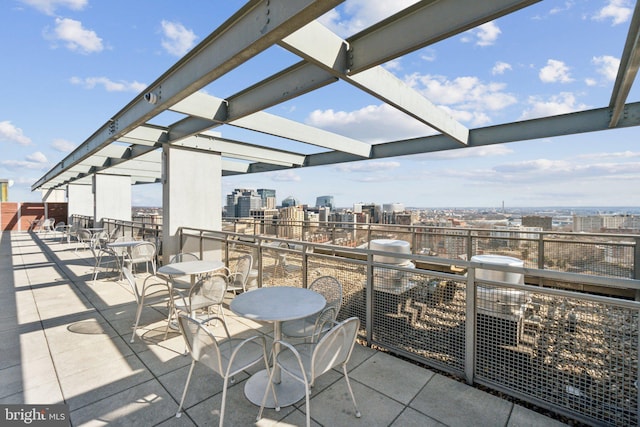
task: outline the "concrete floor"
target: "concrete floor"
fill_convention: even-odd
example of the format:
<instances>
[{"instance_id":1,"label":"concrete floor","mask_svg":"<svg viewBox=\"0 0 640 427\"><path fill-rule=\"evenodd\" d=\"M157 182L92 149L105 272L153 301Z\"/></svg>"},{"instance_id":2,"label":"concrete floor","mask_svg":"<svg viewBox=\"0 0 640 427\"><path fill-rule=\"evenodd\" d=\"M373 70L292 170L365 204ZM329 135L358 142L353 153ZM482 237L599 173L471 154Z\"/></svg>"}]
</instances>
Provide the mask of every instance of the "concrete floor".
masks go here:
<instances>
[{"instance_id":1,"label":"concrete floor","mask_svg":"<svg viewBox=\"0 0 640 427\"><path fill-rule=\"evenodd\" d=\"M53 237L23 232L4 232L0 238L0 352L0 404L68 404L72 425L206 426L219 424L222 379L201 366L196 366L186 400L185 411L181 419L175 416L191 361L190 356L183 356L184 341L173 329L165 340L166 307L145 308L135 342L129 343L137 304L130 289L112 275L103 275L92 284L93 258L90 250L79 250ZM540 426L563 425L557 421L462 383L381 352L357 345L349 364L349 374L362 417L356 419L341 371L327 372L314 386L311 402L312 425L321 426ZM261 367L256 367L236 378L227 395L225 426L296 426L305 424L305 400L280 410L266 410L262 419L256 423L258 408L244 397L244 382ZM227 308L225 312L232 335L244 336L272 331L270 325L259 324L233 315ZM210 327L217 335L219 327Z\"/></svg>"}]
</instances>

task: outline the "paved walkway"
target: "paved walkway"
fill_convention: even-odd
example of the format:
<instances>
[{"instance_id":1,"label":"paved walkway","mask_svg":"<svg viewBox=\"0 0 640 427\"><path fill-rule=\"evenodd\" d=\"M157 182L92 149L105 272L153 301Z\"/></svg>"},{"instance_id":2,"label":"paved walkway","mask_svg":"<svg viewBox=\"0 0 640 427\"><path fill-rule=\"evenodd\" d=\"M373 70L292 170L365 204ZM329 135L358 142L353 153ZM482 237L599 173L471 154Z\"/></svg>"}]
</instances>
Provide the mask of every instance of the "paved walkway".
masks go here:
<instances>
[{"instance_id":1,"label":"paved walkway","mask_svg":"<svg viewBox=\"0 0 640 427\"><path fill-rule=\"evenodd\" d=\"M177 420L175 414L188 372L191 357L183 355L184 343L175 331L163 340L166 309L161 307L143 310L142 328L133 344L129 343L136 306L130 289L112 277L92 283L93 258L89 250L78 250L49 236L45 238L28 233L4 233L0 239L0 404L22 403L35 404L67 403L72 425L201 426L218 424L222 385L222 380L197 366L187 397L185 414ZM362 417L356 420L343 378L337 370L324 375L314 388L311 403L312 424L316 426L515 426L544 426L563 425L554 420L459 382L391 356L357 345L348 368ZM244 398L243 385L254 370L237 377L228 394L225 426L299 426L305 423L304 400L279 412L267 409L262 420L254 422L259 409ZM255 328L269 334L270 327L236 317L227 310L227 318L232 334L245 335L255 333Z\"/></svg>"}]
</instances>

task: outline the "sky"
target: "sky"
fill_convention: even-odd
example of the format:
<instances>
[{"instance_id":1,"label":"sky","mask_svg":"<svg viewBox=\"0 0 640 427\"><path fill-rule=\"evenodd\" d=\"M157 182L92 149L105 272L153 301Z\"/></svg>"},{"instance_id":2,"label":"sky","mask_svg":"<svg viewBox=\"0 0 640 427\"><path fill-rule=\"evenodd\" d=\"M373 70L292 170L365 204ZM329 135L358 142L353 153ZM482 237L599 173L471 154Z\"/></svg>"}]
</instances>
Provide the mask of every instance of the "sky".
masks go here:
<instances>
[{"instance_id":1,"label":"sky","mask_svg":"<svg viewBox=\"0 0 640 427\"><path fill-rule=\"evenodd\" d=\"M30 192L31 185L91 135L245 3L237 0L109 0L3 0L0 4L0 179L10 179L9 201L41 201L41 192ZM356 203L399 203L413 207L640 206L640 127L385 159L222 178L222 198L236 188L275 188L278 201L290 196L312 206L318 196L333 195L337 206L348 207ZM635 3L629 0L577 0L569 1L544 1L382 65L470 129L552 115L608 106ZM435 132L341 81L271 108L269 112L367 142L374 143L431 135ZM319 20L344 39L416 1L349 0ZM277 46L241 66L232 77L223 77L203 89L208 93L223 99L300 60ZM287 149L289 142L227 126L216 128L226 138ZM132 206L161 206L161 187L157 184L135 186L132 192ZM626 102L639 102L640 90L634 85ZM168 125L176 118L158 117L157 124Z\"/></svg>"}]
</instances>

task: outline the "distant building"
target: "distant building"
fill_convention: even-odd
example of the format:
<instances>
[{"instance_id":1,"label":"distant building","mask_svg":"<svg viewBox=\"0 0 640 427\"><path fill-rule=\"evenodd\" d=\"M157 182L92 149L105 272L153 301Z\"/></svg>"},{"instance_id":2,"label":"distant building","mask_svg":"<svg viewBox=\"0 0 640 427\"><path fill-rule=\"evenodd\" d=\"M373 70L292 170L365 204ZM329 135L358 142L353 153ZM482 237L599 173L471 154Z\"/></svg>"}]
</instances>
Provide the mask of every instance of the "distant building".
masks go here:
<instances>
[{"instance_id":1,"label":"distant building","mask_svg":"<svg viewBox=\"0 0 640 427\"><path fill-rule=\"evenodd\" d=\"M400 203L391 203L387 204L383 204L382 212L386 213L397 213L404 212L405 208L404 204Z\"/></svg>"},{"instance_id":2,"label":"distant building","mask_svg":"<svg viewBox=\"0 0 640 427\"><path fill-rule=\"evenodd\" d=\"M249 189L235 189L232 193L228 194L226 198L227 202L225 211L227 217L249 217L251 209L262 207L262 202L260 197L255 190ZM242 197L242 202L239 201Z\"/></svg>"},{"instance_id":3,"label":"distant building","mask_svg":"<svg viewBox=\"0 0 640 427\"><path fill-rule=\"evenodd\" d=\"M6 179L0 179L0 202L7 202L8 200L8 193L9 181Z\"/></svg>"},{"instance_id":4,"label":"distant building","mask_svg":"<svg viewBox=\"0 0 640 427\"><path fill-rule=\"evenodd\" d=\"M522 226L527 227L538 227L545 231L551 231L553 222L551 216L543 216L534 215L530 216L522 216Z\"/></svg>"},{"instance_id":5,"label":"distant building","mask_svg":"<svg viewBox=\"0 0 640 427\"><path fill-rule=\"evenodd\" d=\"M293 197L293 196L289 196L283 200L281 205L283 209L284 208L295 206L299 206L300 204L299 200Z\"/></svg>"},{"instance_id":6,"label":"distant building","mask_svg":"<svg viewBox=\"0 0 640 427\"><path fill-rule=\"evenodd\" d=\"M276 208L276 190L272 189L258 189L257 192L260 196L262 200L262 207L269 209L273 209Z\"/></svg>"},{"instance_id":7,"label":"distant building","mask_svg":"<svg viewBox=\"0 0 640 427\"><path fill-rule=\"evenodd\" d=\"M327 207L331 209L332 211L335 207L334 202L334 197L332 196L320 196L316 198L316 207Z\"/></svg>"},{"instance_id":8,"label":"distant building","mask_svg":"<svg viewBox=\"0 0 640 427\"><path fill-rule=\"evenodd\" d=\"M246 218L251 216L251 212L257 209L262 208L262 200L260 196L254 193L255 194L248 194L238 197L236 208L236 217L241 218Z\"/></svg>"},{"instance_id":9,"label":"distant building","mask_svg":"<svg viewBox=\"0 0 640 427\"><path fill-rule=\"evenodd\" d=\"M302 226L305 218L303 210L301 206L294 206L283 207L279 211L279 217L278 221L279 227L279 237L283 237L293 239L302 239Z\"/></svg>"}]
</instances>

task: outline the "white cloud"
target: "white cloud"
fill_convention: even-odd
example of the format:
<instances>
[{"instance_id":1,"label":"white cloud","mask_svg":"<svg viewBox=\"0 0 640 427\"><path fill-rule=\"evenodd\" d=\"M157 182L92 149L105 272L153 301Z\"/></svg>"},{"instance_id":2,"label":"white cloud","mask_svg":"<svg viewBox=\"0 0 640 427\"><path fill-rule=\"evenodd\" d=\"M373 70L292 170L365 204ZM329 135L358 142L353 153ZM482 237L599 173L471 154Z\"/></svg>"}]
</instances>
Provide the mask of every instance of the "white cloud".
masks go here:
<instances>
[{"instance_id":1,"label":"white cloud","mask_svg":"<svg viewBox=\"0 0 640 427\"><path fill-rule=\"evenodd\" d=\"M506 70L512 70L512 66L509 64L505 62L497 61L492 69L492 74L495 75L500 75L504 74Z\"/></svg>"},{"instance_id":2,"label":"white cloud","mask_svg":"<svg viewBox=\"0 0 640 427\"><path fill-rule=\"evenodd\" d=\"M549 12L550 15L554 15L568 10L572 8L573 6L573 1L565 1L563 5L557 6L559 5L555 5Z\"/></svg>"},{"instance_id":3,"label":"white cloud","mask_svg":"<svg viewBox=\"0 0 640 427\"><path fill-rule=\"evenodd\" d=\"M343 37L347 37L417 2L419 0L402 0L386 1L382 2L367 0L347 0L343 7L343 14L337 9L332 10L321 17L319 21L336 33Z\"/></svg>"},{"instance_id":4,"label":"white cloud","mask_svg":"<svg viewBox=\"0 0 640 427\"><path fill-rule=\"evenodd\" d=\"M68 8L72 10L82 10L88 4L88 0L21 0L23 3L33 7L38 10L48 15L54 15L56 9L60 7L64 7Z\"/></svg>"},{"instance_id":5,"label":"white cloud","mask_svg":"<svg viewBox=\"0 0 640 427\"><path fill-rule=\"evenodd\" d=\"M392 170L399 168L401 166L400 162L396 161L368 161L363 162L358 162L339 164L335 165L334 169L341 172L368 173L371 172L378 172Z\"/></svg>"},{"instance_id":6,"label":"white cloud","mask_svg":"<svg viewBox=\"0 0 640 427\"><path fill-rule=\"evenodd\" d=\"M428 47L421 50L420 58L425 61L429 62L433 62L437 59L437 55L435 49Z\"/></svg>"},{"instance_id":7,"label":"white cloud","mask_svg":"<svg viewBox=\"0 0 640 427\"><path fill-rule=\"evenodd\" d=\"M32 142L30 138L26 137L23 133L22 129L16 127L9 121L0 121L0 141L4 140L7 141L16 142L22 145L28 145Z\"/></svg>"},{"instance_id":8,"label":"white cloud","mask_svg":"<svg viewBox=\"0 0 640 427\"><path fill-rule=\"evenodd\" d=\"M26 160L4 160L0 161L0 165L5 167L8 169L18 170L21 169L38 169L40 170L48 168L48 161L46 157L43 153L38 151L26 156Z\"/></svg>"},{"instance_id":9,"label":"white cloud","mask_svg":"<svg viewBox=\"0 0 640 427\"><path fill-rule=\"evenodd\" d=\"M103 51L102 39L92 30L85 29L80 21L67 18L56 18L53 34L48 34L52 39L64 42L67 48L72 51L76 51L85 54Z\"/></svg>"},{"instance_id":10,"label":"white cloud","mask_svg":"<svg viewBox=\"0 0 640 427\"><path fill-rule=\"evenodd\" d=\"M111 92L130 92L139 93L148 86L143 83L135 81L131 82L123 81L113 81L106 77L89 77L85 78L73 77L69 80L73 84L82 86L86 89L93 89L97 86L103 86L106 91Z\"/></svg>"},{"instance_id":11,"label":"white cloud","mask_svg":"<svg viewBox=\"0 0 640 427\"><path fill-rule=\"evenodd\" d=\"M71 152L72 150L76 148L76 144L73 143L69 141L62 139L54 139L51 145L52 147L58 151L63 152Z\"/></svg>"},{"instance_id":12,"label":"white cloud","mask_svg":"<svg viewBox=\"0 0 640 427\"><path fill-rule=\"evenodd\" d=\"M293 171L289 170L285 170L281 171L277 171L270 174L271 181L282 182L297 182L301 181L300 176Z\"/></svg>"},{"instance_id":13,"label":"white cloud","mask_svg":"<svg viewBox=\"0 0 640 427\"><path fill-rule=\"evenodd\" d=\"M161 24L163 36L161 43L162 47L170 54L176 56L182 56L188 52L195 44L195 41L197 37L192 31L187 29L180 23L167 21L163 20Z\"/></svg>"},{"instance_id":14,"label":"white cloud","mask_svg":"<svg viewBox=\"0 0 640 427\"><path fill-rule=\"evenodd\" d=\"M513 153L512 149L502 145L491 145L489 146L475 147L465 148L422 154L415 156L423 160L448 160L468 158L477 158L509 155Z\"/></svg>"},{"instance_id":15,"label":"white cloud","mask_svg":"<svg viewBox=\"0 0 640 427\"><path fill-rule=\"evenodd\" d=\"M492 21L481 25L475 30L473 30L478 40L475 45L482 46L489 46L494 44L501 32L500 28Z\"/></svg>"},{"instance_id":16,"label":"white cloud","mask_svg":"<svg viewBox=\"0 0 640 427\"><path fill-rule=\"evenodd\" d=\"M593 57L592 62L597 67L596 71L605 78L606 81L615 81L620 63L619 59L612 56L604 55L605 56Z\"/></svg>"},{"instance_id":17,"label":"white cloud","mask_svg":"<svg viewBox=\"0 0 640 427\"><path fill-rule=\"evenodd\" d=\"M373 143L428 135L434 133L433 129L419 122L400 111L385 104L379 105L370 105L354 111L316 110L311 113L305 121L308 124L343 135Z\"/></svg>"},{"instance_id":18,"label":"white cloud","mask_svg":"<svg viewBox=\"0 0 640 427\"><path fill-rule=\"evenodd\" d=\"M528 101L531 108L525 110L520 118L522 120L564 114L580 110L584 110L588 108L587 104L578 104L574 95L568 92L563 92L561 93L550 97L549 99L545 100L538 97L530 97Z\"/></svg>"},{"instance_id":19,"label":"white cloud","mask_svg":"<svg viewBox=\"0 0 640 427\"><path fill-rule=\"evenodd\" d=\"M624 23L628 21L632 13L632 9L629 0L609 0L607 4L594 15L592 19L600 21L607 20L611 20L613 26Z\"/></svg>"},{"instance_id":20,"label":"white cloud","mask_svg":"<svg viewBox=\"0 0 640 427\"><path fill-rule=\"evenodd\" d=\"M474 43L478 46L489 46L494 44L501 32L500 28L492 21L491 21L463 33L460 40L464 43Z\"/></svg>"},{"instance_id":21,"label":"white cloud","mask_svg":"<svg viewBox=\"0 0 640 427\"><path fill-rule=\"evenodd\" d=\"M416 73L407 77L409 84L423 93L428 99L437 104L454 106L459 109L478 111L489 110L493 111L500 110L517 102L516 98L511 94L504 92L506 85L502 83L482 83L479 78L470 76L460 77L450 80L443 76L427 75L420 75Z\"/></svg>"},{"instance_id":22,"label":"white cloud","mask_svg":"<svg viewBox=\"0 0 640 427\"><path fill-rule=\"evenodd\" d=\"M47 163L48 161L47 157L42 153L42 152L38 151L26 156L26 159L31 162L38 163Z\"/></svg>"},{"instance_id":23,"label":"white cloud","mask_svg":"<svg viewBox=\"0 0 640 427\"><path fill-rule=\"evenodd\" d=\"M568 66L562 61L551 59L547 60L547 65L540 70L539 75L540 80L545 83L554 83L558 82L563 83L569 83L573 81L570 74Z\"/></svg>"},{"instance_id":24,"label":"white cloud","mask_svg":"<svg viewBox=\"0 0 640 427\"><path fill-rule=\"evenodd\" d=\"M627 159L636 158L640 157L640 152L625 151L623 152L609 152L611 153L606 152L585 154L579 155L575 157L585 159L598 159L600 160L608 158L617 159Z\"/></svg>"}]
</instances>

